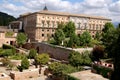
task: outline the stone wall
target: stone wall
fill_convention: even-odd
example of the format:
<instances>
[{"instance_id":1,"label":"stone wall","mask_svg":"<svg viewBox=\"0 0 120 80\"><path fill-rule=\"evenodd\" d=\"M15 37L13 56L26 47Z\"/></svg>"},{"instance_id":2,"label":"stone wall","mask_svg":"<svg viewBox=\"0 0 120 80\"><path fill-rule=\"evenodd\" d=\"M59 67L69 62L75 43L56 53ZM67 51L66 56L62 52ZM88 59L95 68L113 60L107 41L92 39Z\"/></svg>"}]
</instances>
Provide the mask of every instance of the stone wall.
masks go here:
<instances>
[{"instance_id":1,"label":"stone wall","mask_svg":"<svg viewBox=\"0 0 120 80\"><path fill-rule=\"evenodd\" d=\"M67 61L68 59L69 54L74 50L64 48L62 47L49 44L45 43L26 43L28 44L24 45L24 48L29 49L33 48L37 50L38 53L48 53L52 59L53 58L60 60L64 60Z\"/></svg>"},{"instance_id":2,"label":"stone wall","mask_svg":"<svg viewBox=\"0 0 120 80\"><path fill-rule=\"evenodd\" d=\"M0 73L0 80L11 80L11 78L7 75L4 73Z\"/></svg>"},{"instance_id":3,"label":"stone wall","mask_svg":"<svg viewBox=\"0 0 120 80\"><path fill-rule=\"evenodd\" d=\"M35 78L39 76L39 69L37 67L36 69L26 70L25 70L22 72L11 72L10 75L13 80L23 80L31 78Z\"/></svg>"},{"instance_id":4,"label":"stone wall","mask_svg":"<svg viewBox=\"0 0 120 80\"><path fill-rule=\"evenodd\" d=\"M45 43L28 43L23 46L23 47L27 49L31 49L32 48L36 49L38 53L47 53L51 56L50 57L55 59L60 60L68 61L68 57L71 52L73 51L77 51L81 53L82 52L87 51L85 50L90 51L93 49L91 48L85 48L77 49L67 48L59 46L57 46Z\"/></svg>"}]
</instances>

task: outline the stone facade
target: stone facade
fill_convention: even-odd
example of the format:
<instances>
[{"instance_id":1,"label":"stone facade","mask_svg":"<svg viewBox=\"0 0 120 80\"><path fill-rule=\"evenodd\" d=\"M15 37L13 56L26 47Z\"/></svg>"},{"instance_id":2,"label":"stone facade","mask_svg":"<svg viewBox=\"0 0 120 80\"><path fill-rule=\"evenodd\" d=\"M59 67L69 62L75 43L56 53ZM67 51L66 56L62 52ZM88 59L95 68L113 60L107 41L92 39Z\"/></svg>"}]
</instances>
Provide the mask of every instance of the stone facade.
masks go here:
<instances>
[{"instance_id":1,"label":"stone facade","mask_svg":"<svg viewBox=\"0 0 120 80\"><path fill-rule=\"evenodd\" d=\"M94 37L96 33L97 32L101 32L101 31L104 27L105 23L112 21L110 20L112 19L102 18L104 17L90 16L87 15L73 14L61 12L57 12L46 10L44 10L42 11L31 13L29 13L21 15L20 16L18 20L22 21L23 25L23 28L25 32L28 36L31 42L32 41L38 41L36 42L46 41L51 37L52 37L55 32L56 29L59 23L66 23L70 21L74 22L76 27L76 34L80 34L79 35L83 33L84 31L88 30L90 33L92 37Z\"/></svg>"},{"instance_id":2,"label":"stone facade","mask_svg":"<svg viewBox=\"0 0 120 80\"><path fill-rule=\"evenodd\" d=\"M16 38L15 37L17 36L17 32L14 32L4 27L0 27L0 46L1 48L3 44L8 44L9 45L16 41ZM6 36L7 31L8 32L13 32L13 35L11 36Z\"/></svg>"}]
</instances>

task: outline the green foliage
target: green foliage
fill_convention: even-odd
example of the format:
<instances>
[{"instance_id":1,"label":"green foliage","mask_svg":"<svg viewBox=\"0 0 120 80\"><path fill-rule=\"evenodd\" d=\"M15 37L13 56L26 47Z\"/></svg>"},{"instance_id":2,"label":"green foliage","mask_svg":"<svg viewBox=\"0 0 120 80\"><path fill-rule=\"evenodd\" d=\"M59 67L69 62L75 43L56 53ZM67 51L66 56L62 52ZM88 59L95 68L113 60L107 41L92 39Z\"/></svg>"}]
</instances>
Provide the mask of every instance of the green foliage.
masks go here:
<instances>
[{"instance_id":1,"label":"green foliage","mask_svg":"<svg viewBox=\"0 0 120 80\"><path fill-rule=\"evenodd\" d=\"M27 40L27 36L23 33L18 33L17 37L16 38L17 42L20 46L24 44L25 44L25 43Z\"/></svg>"},{"instance_id":2,"label":"green foliage","mask_svg":"<svg viewBox=\"0 0 120 80\"><path fill-rule=\"evenodd\" d=\"M14 54L14 50L12 49L5 49L4 51L4 49L0 51L0 56L2 57L6 56L10 56Z\"/></svg>"},{"instance_id":3,"label":"green foliage","mask_svg":"<svg viewBox=\"0 0 120 80\"><path fill-rule=\"evenodd\" d=\"M106 23L102 31L104 32L102 33L106 33L114 29L114 25L110 22L109 22L107 23Z\"/></svg>"},{"instance_id":4,"label":"green foliage","mask_svg":"<svg viewBox=\"0 0 120 80\"><path fill-rule=\"evenodd\" d=\"M48 43L56 45L54 44L56 44L56 40L55 42L54 38L50 38L48 41Z\"/></svg>"},{"instance_id":5,"label":"green foliage","mask_svg":"<svg viewBox=\"0 0 120 80\"><path fill-rule=\"evenodd\" d=\"M81 47L82 46L86 46L90 44L92 38L91 37L90 33L88 31L84 31L86 32L83 32L83 34L79 36L80 42Z\"/></svg>"},{"instance_id":6,"label":"green foliage","mask_svg":"<svg viewBox=\"0 0 120 80\"><path fill-rule=\"evenodd\" d=\"M68 46L74 48L72 47L77 47L78 44L79 46L79 38L76 34L72 34L70 37L70 39L68 43Z\"/></svg>"},{"instance_id":7,"label":"green foliage","mask_svg":"<svg viewBox=\"0 0 120 80\"><path fill-rule=\"evenodd\" d=\"M15 32L9 31L7 32L6 32L5 36L8 37L13 37L14 33Z\"/></svg>"},{"instance_id":8,"label":"green foliage","mask_svg":"<svg viewBox=\"0 0 120 80\"><path fill-rule=\"evenodd\" d=\"M113 53L114 67L114 73L112 75L112 79L110 80L120 80L120 75L119 77L120 71L120 67L119 69L120 65L120 28L118 28L118 35L117 39L114 40L113 45L114 43L113 49Z\"/></svg>"},{"instance_id":9,"label":"green foliage","mask_svg":"<svg viewBox=\"0 0 120 80\"><path fill-rule=\"evenodd\" d=\"M93 65L93 69L95 69L96 70L98 74L100 74L104 77L109 78L109 77L113 71L112 69L106 67L95 65ZM107 74L110 73L110 75Z\"/></svg>"},{"instance_id":10,"label":"green foliage","mask_svg":"<svg viewBox=\"0 0 120 80\"><path fill-rule=\"evenodd\" d=\"M104 49L102 46L95 46L93 49L92 54L91 52L91 57L93 61L101 61L99 60L105 56Z\"/></svg>"},{"instance_id":11,"label":"green foliage","mask_svg":"<svg viewBox=\"0 0 120 80\"><path fill-rule=\"evenodd\" d=\"M65 26L65 24L64 23L60 23L59 25L58 23L58 29L62 29L62 31Z\"/></svg>"},{"instance_id":12,"label":"green foliage","mask_svg":"<svg viewBox=\"0 0 120 80\"><path fill-rule=\"evenodd\" d=\"M114 46L113 42L118 38L118 33L116 29L114 27L112 23L106 23L104 28L103 31L101 40L103 45L105 46L105 52L108 53L108 57L112 57L114 55L111 54L113 49L112 46Z\"/></svg>"},{"instance_id":13,"label":"green foliage","mask_svg":"<svg viewBox=\"0 0 120 80\"><path fill-rule=\"evenodd\" d=\"M69 63L73 66L77 67L81 65L83 61L82 61L81 57L82 58L79 52L74 52L70 53L70 54L68 58L69 58Z\"/></svg>"},{"instance_id":14,"label":"green foliage","mask_svg":"<svg viewBox=\"0 0 120 80\"><path fill-rule=\"evenodd\" d=\"M27 58L28 57L24 57L21 62L21 67L24 69L28 69L29 67L29 62Z\"/></svg>"},{"instance_id":15,"label":"green foliage","mask_svg":"<svg viewBox=\"0 0 120 80\"><path fill-rule=\"evenodd\" d=\"M64 80L80 80L70 75L67 75L67 79Z\"/></svg>"},{"instance_id":16,"label":"green foliage","mask_svg":"<svg viewBox=\"0 0 120 80\"><path fill-rule=\"evenodd\" d=\"M1 12L0 13L0 26L8 26L9 22L17 20L16 19L16 18L5 13Z\"/></svg>"},{"instance_id":17,"label":"green foliage","mask_svg":"<svg viewBox=\"0 0 120 80\"><path fill-rule=\"evenodd\" d=\"M95 40L96 40L100 41L101 37L101 33L99 32L98 31L95 35Z\"/></svg>"},{"instance_id":18,"label":"green foliage","mask_svg":"<svg viewBox=\"0 0 120 80\"><path fill-rule=\"evenodd\" d=\"M36 63L42 65L47 64L49 60L49 55L45 53L41 53L43 54L38 54L35 58Z\"/></svg>"},{"instance_id":19,"label":"green foliage","mask_svg":"<svg viewBox=\"0 0 120 80\"><path fill-rule=\"evenodd\" d=\"M26 55L20 53L16 53L16 54L8 57L11 59L18 60L22 60Z\"/></svg>"},{"instance_id":20,"label":"green foliage","mask_svg":"<svg viewBox=\"0 0 120 80\"><path fill-rule=\"evenodd\" d=\"M62 76L70 73L78 71L76 70L77 69L69 65L63 64L57 62L53 62L53 63L49 65L49 70L53 72L51 73L56 76Z\"/></svg>"},{"instance_id":21,"label":"green foliage","mask_svg":"<svg viewBox=\"0 0 120 80\"><path fill-rule=\"evenodd\" d=\"M15 49L15 47L11 45L9 45L3 44L2 47L4 49Z\"/></svg>"},{"instance_id":22,"label":"green foliage","mask_svg":"<svg viewBox=\"0 0 120 80\"><path fill-rule=\"evenodd\" d=\"M69 37L73 34L75 34L75 24L74 23L70 21L70 22L67 23L63 29L64 32L66 37Z\"/></svg>"},{"instance_id":23,"label":"green foliage","mask_svg":"<svg viewBox=\"0 0 120 80\"><path fill-rule=\"evenodd\" d=\"M78 67L82 65L90 65L91 64L91 60L90 55L87 51L83 53L80 54L79 52L74 52L73 50L72 54L71 52L68 58L69 58L69 63L73 66Z\"/></svg>"},{"instance_id":24,"label":"green foliage","mask_svg":"<svg viewBox=\"0 0 120 80\"><path fill-rule=\"evenodd\" d=\"M65 37L64 33L62 29L58 29L55 33L54 35L54 39L56 42L56 44L61 45L62 41L64 41Z\"/></svg>"},{"instance_id":25,"label":"green foliage","mask_svg":"<svg viewBox=\"0 0 120 80\"><path fill-rule=\"evenodd\" d=\"M81 54L83 63L82 64L82 65L86 65L90 66L92 62L90 55L90 52L88 51L86 51Z\"/></svg>"},{"instance_id":26,"label":"green foliage","mask_svg":"<svg viewBox=\"0 0 120 80\"><path fill-rule=\"evenodd\" d=\"M21 66L17 66L17 68L21 73L23 71L23 67Z\"/></svg>"},{"instance_id":27,"label":"green foliage","mask_svg":"<svg viewBox=\"0 0 120 80\"><path fill-rule=\"evenodd\" d=\"M35 49L31 49L28 56L30 59L34 59L37 54L37 51Z\"/></svg>"}]
</instances>

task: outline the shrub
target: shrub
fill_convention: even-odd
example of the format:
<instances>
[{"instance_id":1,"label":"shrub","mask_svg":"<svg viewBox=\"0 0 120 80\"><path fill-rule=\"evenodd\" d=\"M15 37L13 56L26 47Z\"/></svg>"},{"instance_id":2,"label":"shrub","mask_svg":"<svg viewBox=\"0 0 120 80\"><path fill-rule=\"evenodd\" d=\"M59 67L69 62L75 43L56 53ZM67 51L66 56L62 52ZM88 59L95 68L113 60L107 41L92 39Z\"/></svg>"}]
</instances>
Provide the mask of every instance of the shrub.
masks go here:
<instances>
[{"instance_id":1,"label":"shrub","mask_svg":"<svg viewBox=\"0 0 120 80\"><path fill-rule=\"evenodd\" d=\"M28 56L29 58L34 59L37 54L37 51L35 49L31 49Z\"/></svg>"},{"instance_id":2,"label":"shrub","mask_svg":"<svg viewBox=\"0 0 120 80\"><path fill-rule=\"evenodd\" d=\"M15 49L15 47L11 45L9 45L3 44L2 47L4 49Z\"/></svg>"},{"instance_id":3,"label":"shrub","mask_svg":"<svg viewBox=\"0 0 120 80\"><path fill-rule=\"evenodd\" d=\"M2 57L6 56L10 56L14 54L14 50L12 49L4 49L6 50L2 50L0 53L1 58Z\"/></svg>"},{"instance_id":4,"label":"shrub","mask_svg":"<svg viewBox=\"0 0 120 80\"><path fill-rule=\"evenodd\" d=\"M86 65L90 66L92 62L92 61L90 57L90 52L88 51L86 51L81 54L83 63L82 64L82 65Z\"/></svg>"},{"instance_id":5,"label":"shrub","mask_svg":"<svg viewBox=\"0 0 120 80\"><path fill-rule=\"evenodd\" d=\"M81 54L78 52L74 52L70 53L69 57L67 58L69 58L69 62L72 66L77 67L81 66L82 65L91 65L91 61L92 63L89 52L85 51L87 52L85 52Z\"/></svg>"},{"instance_id":6,"label":"shrub","mask_svg":"<svg viewBox=\"0 0 120 80\"><path fill-rule=\"evenodd\" d=\"M14 54L16 55L9 56L10 59L19 60L23 59L25 56L26 55L19 53Z\"/></svg>"},{"instance_id":7,"label":"shrub","mask_svg":"<svg viewBox=\"0 0 120 80\"><path fill-rule=\"evenodd\" d=\"M95 65L93 65L93 69L95 69L96 70L98 74L100 74L104 77L109 78L110 75L111 77L111 73L114 71L111 69L106 67ZM108 74L109 72L110 74Z\"/></svg>"},{"instance_id":8,"label":"shrub","mask_svg":"<svg viewBox=\"0 0 120 80\"><path fill-rule=\"evenodd\" d=\"M14 33L15 32L10 31L8 32L6 32L5 36L8 37L13 37Z\"/></svg>"},{"instance_id":9,"label":"shrub","mask_svg":"<svg viewBox=\"0 0 120 80\"><path fill-rule=\"evenodd\" d=\"M49 60L49 55L45 53L43 53L38 55L35 57L35 59L36 63L42 65L46 64Z\"/></svg>"},{"instance_id":10,"label":"shrub","mask_svg":"<svg viewBox=\"0 0 120 80\"><path fill-rule=\"evenodd\" d=\"M28 57L24 57L21 62L21 67L24 69L28 69L29 67L29 62L27 58Z\"/></svg>"},{"instance_id":11,"label":"shrub","mask_svg":"<svg viewBox=\"0 0 120 80\"><path fill-rule=\"evenodd\" d=\"M69 65L63 64L57 62L53 62L53 63L49 65L49 69L52 73L53 75L58 76L62 76L70 73L78 71L77 70L77 69Z\"/></svg>"}]
</instances>

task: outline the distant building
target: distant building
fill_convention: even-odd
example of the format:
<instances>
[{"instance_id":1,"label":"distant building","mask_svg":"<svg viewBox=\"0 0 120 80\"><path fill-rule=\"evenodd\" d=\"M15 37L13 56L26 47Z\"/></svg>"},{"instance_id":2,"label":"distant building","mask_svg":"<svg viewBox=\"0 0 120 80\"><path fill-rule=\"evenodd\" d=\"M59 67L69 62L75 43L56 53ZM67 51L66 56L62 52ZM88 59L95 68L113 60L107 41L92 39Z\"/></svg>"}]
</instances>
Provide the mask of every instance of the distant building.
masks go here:
<instances>
[{"instance_id":1,"label":"distant building","mask_svg":"<svg viewBox=\"0 0 120 80\"><path fill-rule=\"evenodd\" d=\"M96 33L97 32L101 32L104 27L105 23L112 21L110 20L112 19L108 19L103 17L96 16L92 16L79 14L74 14L61 12L49 11L46 6L45 6L44 10L38 12L22 14L18 19L20 21L22 21L23 29L28 36L28 37L30 40L31 41L38 41L36 42L46 41L51 37L52 37L55 32L56 29L59 23L66 23L70 21L74 22L76 27L76 34L80 35L81 34L85 31L86 31L86 30L90 32L91 36L94 37Z\"/></svg>"},{"instance_id":2,"label":"distant building","mask_svg":"<svg viewBox=\"0 0 120 80\"><path fill-rule=\"evenodd\" d=\"M0 46L1 48L3 44L7 44L10 45L11 44L12 45L15 41L16 43L16 37L18 32L13 31L15 32L13 32L10 28L9 30L8 28L4 26L0 26Z\"/></svg>"}]
</instances>

